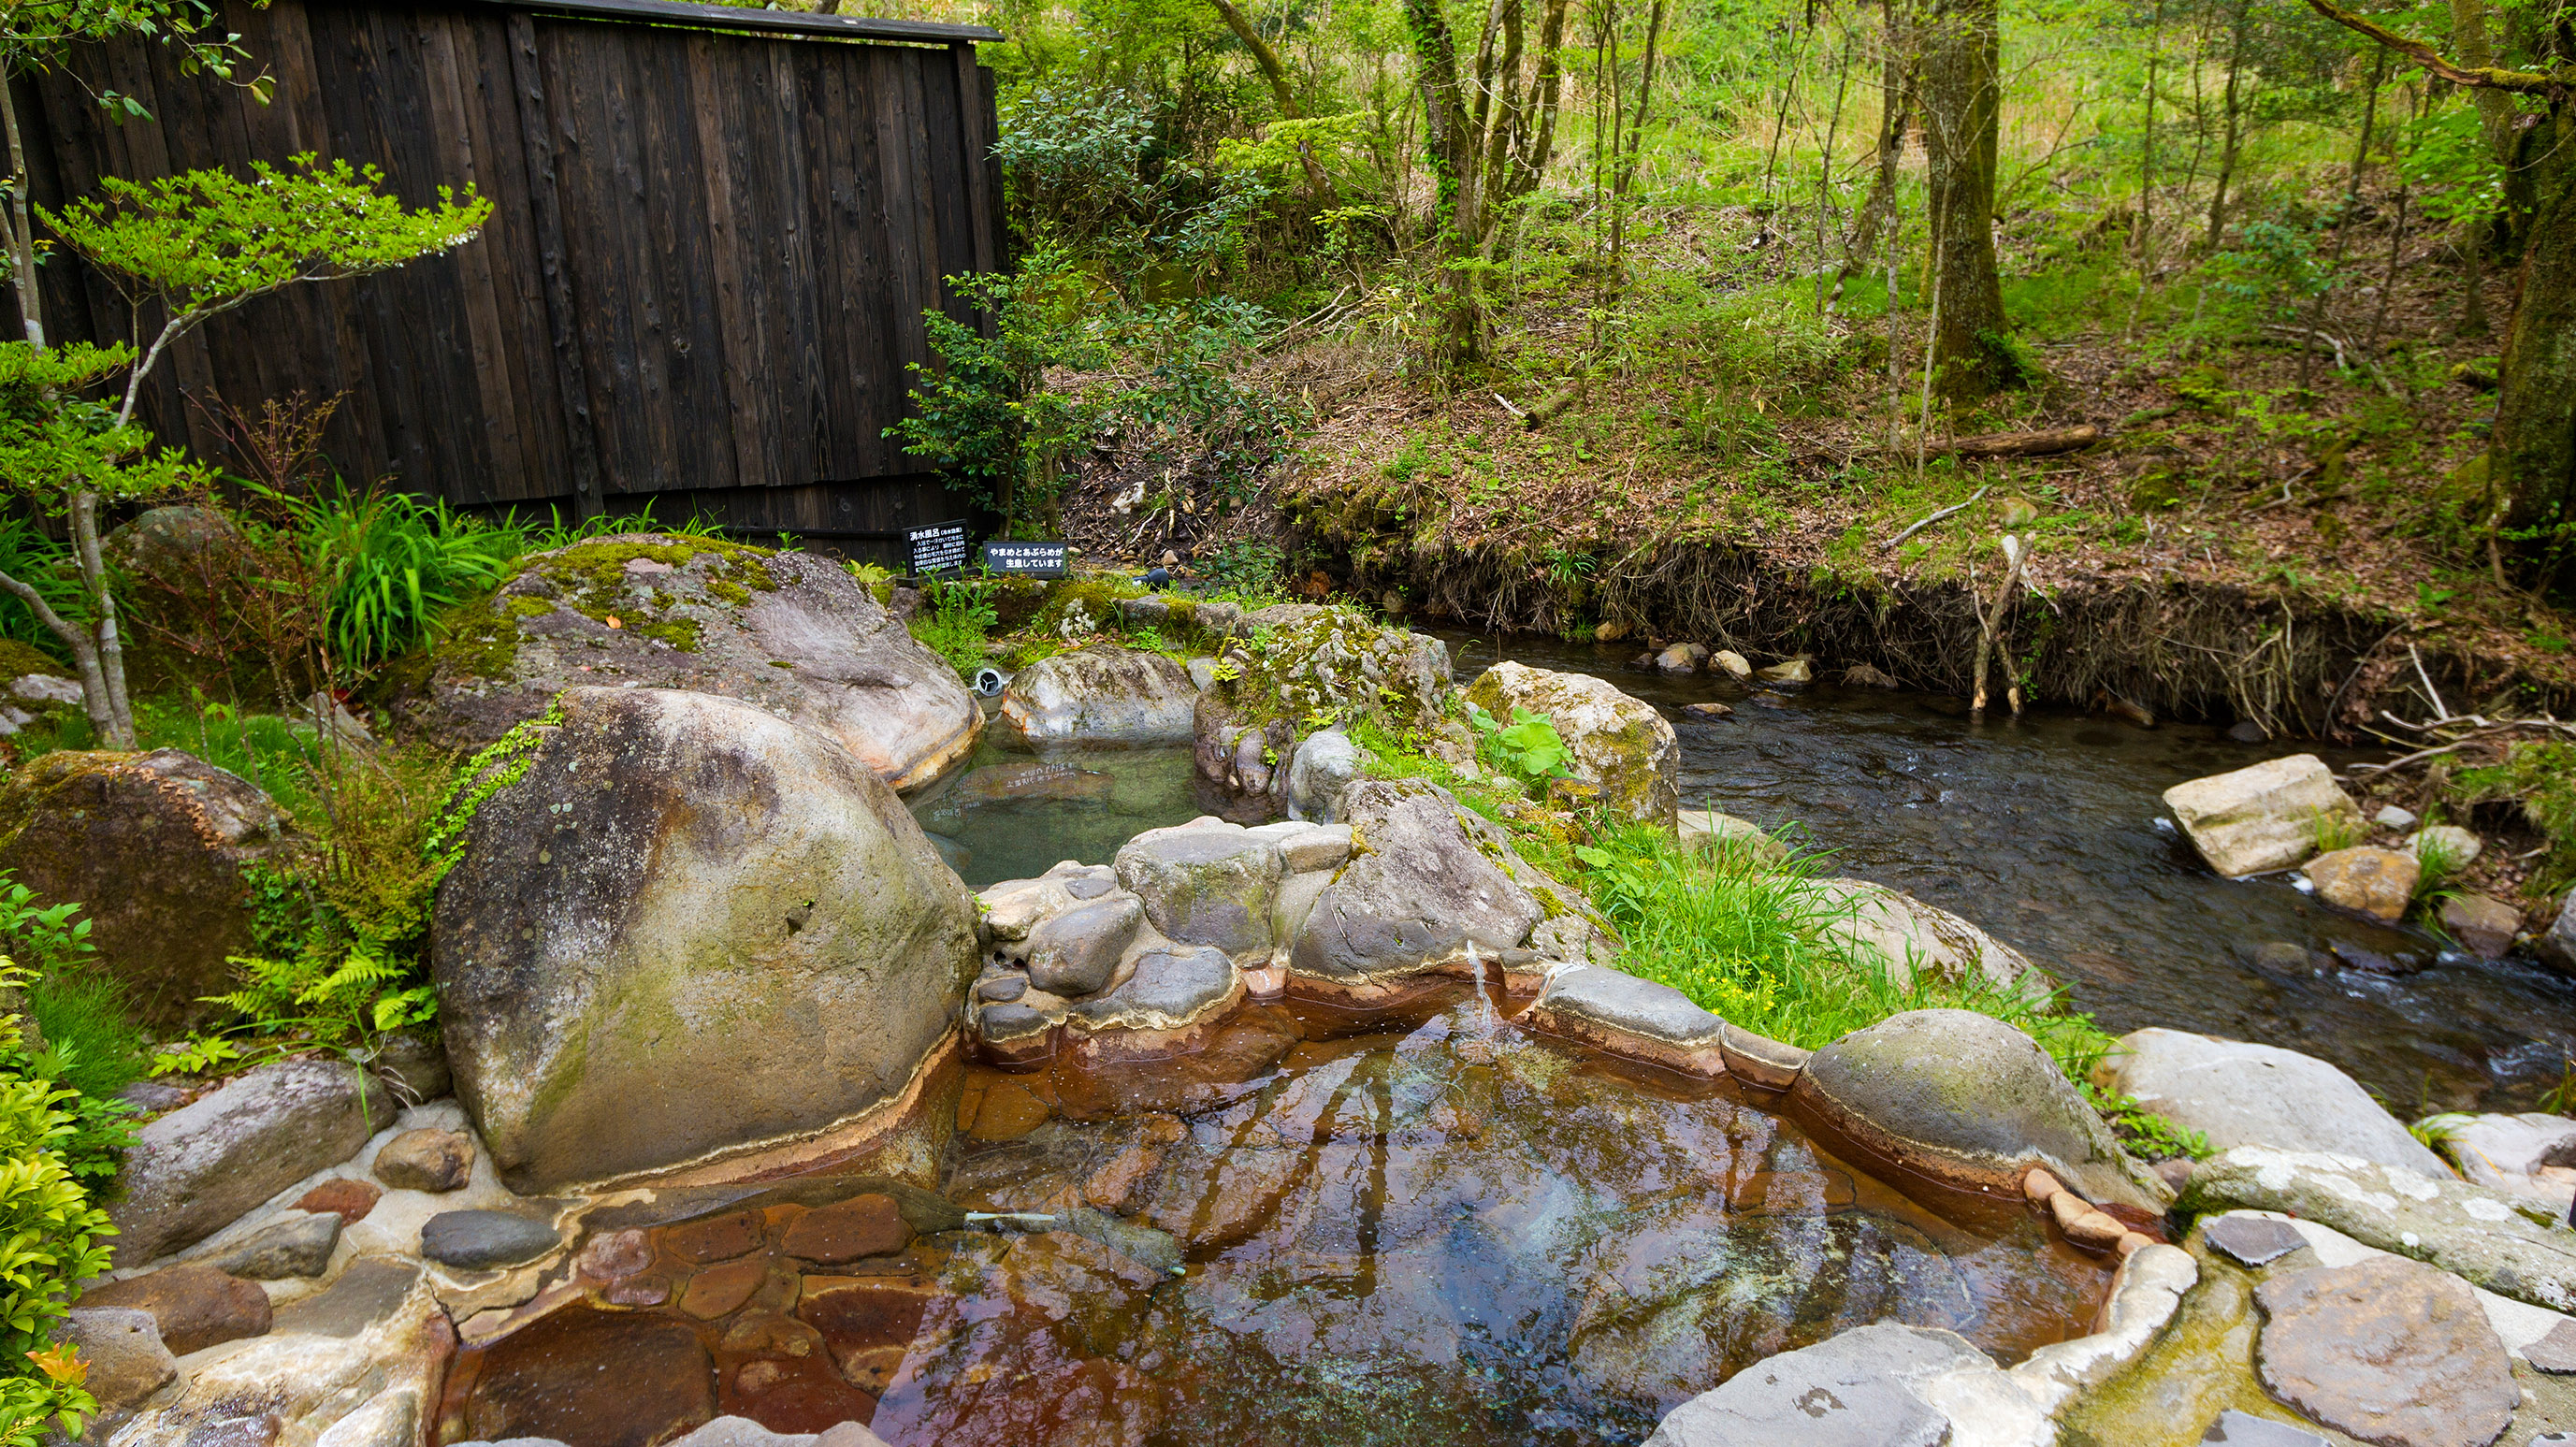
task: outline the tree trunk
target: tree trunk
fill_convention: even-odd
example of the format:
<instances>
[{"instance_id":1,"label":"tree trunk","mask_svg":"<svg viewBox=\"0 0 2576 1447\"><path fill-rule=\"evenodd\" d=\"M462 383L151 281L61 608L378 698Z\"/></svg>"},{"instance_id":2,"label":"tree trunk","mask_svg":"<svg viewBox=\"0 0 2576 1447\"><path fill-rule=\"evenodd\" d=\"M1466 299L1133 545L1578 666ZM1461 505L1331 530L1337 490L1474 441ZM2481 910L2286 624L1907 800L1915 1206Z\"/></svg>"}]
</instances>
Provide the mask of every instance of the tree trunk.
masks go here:
<instances>
[{"instance_id":1,"label":"tree trunk","mask_svg":"<svg viewBox=\"0 0 2576 1447\"><path fill-rule=\"evenodd\" d=\"M2561 556L2576 548L2576 514L2576 103L2560 100L2539 127L2538 148L2547 158L2532 169L2539 209L2532 219L2518 277L2518 297L2502 348L2499 403L2491 441L2491 481L2505 500L2507 528L2546 530L2556 535L2537 539L2548 553Z\"/></svg>"},{"instance_id":2,"label":"tree trunk","mask_svg":"<svg viewBox=\"0 0 2576 1447\"><path fill-rule=\"evenodd\" d=\"M1829 315L1837 308L1848 279L1873 265L1881 227L1892 223L1904 139L1911 124L1910 108L1915 94L1917 56L1908 48L1894 0L1882 0L1885 30L1882 63L1882 110L1876 148L1876 175L1856 220L1843 262L1822 308ZM1896 304L1892 270L1887 304L1892 315Z\"/></svg>"},{"instance_id":3,"label":"tree trunk","mask_svg":"<svg viewBox=\"0 0 2576 1447\"><path fill-rule=\"evenodd\" d=\"M2241 2L2231 14L2229 54L2222 103L2222 144L2204 242L2204 251L2214 255L2223 241L2227 195L2241 148L2241 123L2240 84L2247 13Z\"/></svg>"},{"instance_id":4,"label":"tree trunk","mask_svg":"<svg viewBox=\"0 0 2576 1447\"><path fill-rule=\"evenodd\" d=\"M39 352L47 346L32 238L30 204L30 184L11 80L6 71L0 71L0 124L4 124L8 151L10 197L5 220L5 239L26 340Z\"/></svg>"},{"instance_id":5,"label":"tree trunk","mask_svg":"<svg viewBox=\"0 0 2576 1447\"><path fill-rule=\"evenodd\" d=\"M1251 54L1271 88L1280 114L1284 119L1302 119L1302 108L1296 100L1292 83L1283 64L1276 53L1240 9L1228 0L1211 0L1224 22ZM1310 144L1300 141L1298 151L1311 195L1319 200L1329 196L1329 186Z\"/></svg>"},{"instance_id":6,"label":"tree trunk","mask_svg":"<svg viewBox=\"0 0 2576 1447\"><path fill-rule=\"evenodd\" d=\"M1943 303L1931 361L1940 395L1955 403L1978 401L2009 381L2010 366L1999 345L2006 328L1993 240L2000 90L1998 75L1999 45L1995 0L1941 0L1927 18L1921 42L1923 104L1929 165L1933 268Z\"/></svg>"}]
</instances>

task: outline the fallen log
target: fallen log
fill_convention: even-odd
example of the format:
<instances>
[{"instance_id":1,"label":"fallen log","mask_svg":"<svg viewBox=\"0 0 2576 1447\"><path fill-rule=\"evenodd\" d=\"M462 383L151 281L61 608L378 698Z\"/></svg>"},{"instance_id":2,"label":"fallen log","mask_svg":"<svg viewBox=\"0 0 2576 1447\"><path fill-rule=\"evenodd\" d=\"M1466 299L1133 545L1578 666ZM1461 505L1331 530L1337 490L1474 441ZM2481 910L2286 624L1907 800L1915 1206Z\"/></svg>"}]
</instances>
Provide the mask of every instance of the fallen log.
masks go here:
<instances>
[{"instance_id":1,"label":"fallen log","mask_svg":"<svg viewBox=\"0 0 2576 1447\"><path fill-rule=\"evenodd\" d=\"M2102 440L2101 428L2089 423L2072 427L1976 435L1931 443L1923 449L1925 455L1953 455L1976 458L2029 457L2055 454L2081 449ZM1915 449L1908 443L1888 450L1908 454Z\"/></svg>"}]
</instances>

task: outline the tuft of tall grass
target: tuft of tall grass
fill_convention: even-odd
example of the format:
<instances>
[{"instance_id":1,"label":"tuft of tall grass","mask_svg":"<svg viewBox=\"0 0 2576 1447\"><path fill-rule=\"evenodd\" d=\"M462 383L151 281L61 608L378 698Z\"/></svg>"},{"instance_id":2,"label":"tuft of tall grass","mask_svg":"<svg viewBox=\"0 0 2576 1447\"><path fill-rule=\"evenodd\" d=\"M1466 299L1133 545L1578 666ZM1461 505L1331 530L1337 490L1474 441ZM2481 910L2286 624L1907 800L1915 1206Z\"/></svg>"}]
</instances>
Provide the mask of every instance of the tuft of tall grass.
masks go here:
<instances>
[{"instance_id":1,"label":"tuft of tall grass","mask_svg":"<svg viewBox=\"0 0 2576 1447\"><path fill-rule=\"evenodd\" d=\"M2114 1043L2089 1017L2064 1011L2061 999L1990 984L1981 977L1946 982L1923 972L1898 971L1848 930L1854 905L1817 888L1821 858L1808 854L1774 862L1749 840L1691 850L1650 829L1638 826L1577 854L1593 867L1583 882L1626 941L1619 968L1678 988L1703 1007L1748 1030L1811 1049L1905 1011L1961 1008L1992 1016L2033 1036L2075 1081L2084 1080Z\"/></svg>"},{"instance_id":2,"label":"tuft of tall grass","mask_svg":"<svg viewBox=\"0 0 2576 1447\"><path fill-rule=\"evenodd\" d=\"M28 986L28 1003L48 1046L60 1063L59 1082L92 1099L109 1099L146 1073L144 1033L131 1022L124 989L114 980L85 967L55 968Z\"/></svg>"},{"instance_id":3,"label":"tuft of tall grass","mask_svg":"<svg viewBox=\"0 0 2576 1447\"><path fill-rule=\"evenodd\" d=\"M347 668L360 669L402 653L426 640L436 616L498 583L511 562L527 549L526 533L508 522L498 525L451 511L443 502L387 490L352 491L344 484L303 498L262 489L299 534L321 598L324 638L335 657Z\"/></svg>"}]
</instances>

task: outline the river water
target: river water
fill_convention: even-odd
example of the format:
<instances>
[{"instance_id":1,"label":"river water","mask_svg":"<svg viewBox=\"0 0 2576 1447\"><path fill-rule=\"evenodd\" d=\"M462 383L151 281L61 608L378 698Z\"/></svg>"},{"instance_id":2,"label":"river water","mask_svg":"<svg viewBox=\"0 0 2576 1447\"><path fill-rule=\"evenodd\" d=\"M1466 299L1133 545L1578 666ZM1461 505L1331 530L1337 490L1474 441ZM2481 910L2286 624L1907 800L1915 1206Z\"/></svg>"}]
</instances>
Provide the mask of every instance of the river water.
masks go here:
<instances>
[{"instance_id":1,"label":"river water","mask_svg":"<svg viewBox=\"0 0 2576 1447\"><path fill-rule=\"evenodd\" d=\"M2420 931L2383 928L2321 907L2280 877L2238 882L2214 876L2163 818L2162 791L2183 781L2298 752L2318 752L2337 768L2371 756L2296 742L2243 745L2202 724L2144 729L2102 717L2046 710L1972 720L1959 699L1819 684L1791 694L1751 688L1719 676L1666 677L1627 665L1636 648L1570 645L1549 638L1448 635L1458 675L1469 679L1501 659L1600 676L1672 714L1683 746L1682 803L1738 815L1768 827L1796 824L1836 871L1883 883L1966 917L2032 957L2067 986L2073 1002L2115 1033L2159 1025L2282 1046L2336 1062L2405 1119L2440 1109L2526 1109L2560 1078L2576 1042L2576 984L2531 961L2478 962ZM2256 967L2257 945L2288 941L2312 952L2307 967ZM2335 950L2421 968L2395 975L2342 966ZM1676 712L1683 703L1728 702L1732 716L1707 722Z\"/></svg>"},{"instance_id":2,"label":"river water","mask_svg":"<svg viewBox=\"0 0 2576 1447\"><path fill-rule=\"evenodd\" d=\"M2185 780L2316 747L2298 742L2240 745L2207 725L2138 726L2060 710L1971 721L1959 699L1818 685L1790 694L1750 688L1717 675L1670 678L1627 666L1635 648L1570 645L1546 637L1446 635L1462 683L1503 658L1600 676L1674 716L1683 747L1682 800L1775 827L1796 825L1808 846L1831 853L1830 869L1884 883L1967 917L2031 956L2067 986L2073 1003L2116 1033L2158 1025L2280 1045L2338 1063L2404 1118L2446 1109L2528 1110L2576 1055L2576 984L2529 960L2475 961L2417 930L2383 928L2321 907L2279 877L2239 882L2215 877L2162 819L2162 791ZM1128 836L1196 816L1188 750L1144 750L1033 758L990 752L912 806L972 887L1035 875L1063 858L1106 863ZM1729 703L1732 717L1704 722L1678 709L1706 699ZM2257 955L2267 942L2308 950L2305 966ZM2339 768L2366 755L2321 751ZM2348 968L2351 958L2403 971Z\"/></svg>"}]
</instances>

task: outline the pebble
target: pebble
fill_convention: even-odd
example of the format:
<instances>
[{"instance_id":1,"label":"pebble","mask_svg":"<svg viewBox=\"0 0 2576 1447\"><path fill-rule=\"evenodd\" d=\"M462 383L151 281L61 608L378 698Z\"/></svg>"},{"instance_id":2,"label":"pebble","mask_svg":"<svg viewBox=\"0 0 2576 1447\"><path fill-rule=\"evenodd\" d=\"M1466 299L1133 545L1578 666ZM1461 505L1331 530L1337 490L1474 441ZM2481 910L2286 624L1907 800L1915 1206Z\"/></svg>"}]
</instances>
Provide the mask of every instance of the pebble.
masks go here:
<instances>
[{"instance_id":1,"label":"pebble","mask_svg":"<svg viewBox=\"0 0 2576 1447\"><path fill-rule=\"evenodd\" d=\"M1025 975L1013 973L992 976L979 981L976 988L977 998L989 1002L1004 1003L1017 1000L1027 992L1030 983Z\"/></svg>"},{"instance_id":2,"label":"pebble","mask_svg":"<svg viewBox=\"0 0 2576 1447\"><path fill-rule=\"evenodd\" d=\"M312 1212L328 1212L339 1216L345 1224L354 1224L367 1216L382 1197L382 1189L374 1183L353 1178L333 1178L315 1186L294 1204L297 1209Z\"/></svg>"},{"instance_id":3,"label":"pebble","mask_svg":"<svg viewBox=\"0 0 2576 1447\"><path fill-rule=\"evenodd\" d=\"M2402 832L2412 830L2419 821L2419 816L2401 807L2391 804L2382 807L2373 817L2374 822L2388 830Z\"/></svg>"},{"instance_id":4,"label":"pebble","mask_svg":"<svg viewBox=\"0 0 2576 1447\"><path fill-rule=\"evenodd\" d=\"M1681 711L1687 715L1701 719L1715 719L1729 717L1734 711L1730 706L1722 702L1706 701L1683 705Z\"/></svg>"},{"instance_id":5,"label":"pebble","mask_svg":"<svg viewBox=\"0 0 2576 1447\"><path fill-rule=\"evenodd\" d=\"M454 1191L469 1183L474 1153L470 1139L460 1132L418 1128L395 1137L381 1148L372 1168L377 1178L392 1188L437 1193Z\"/></svg>"},{"instance_id":6,"label":"pebble","mask_svg":"<svg viewBox=\"0 0 2576 1447\"><path fill-rule=\"evenodd\" d=\"M2045 1205L2064 1190L2062 1184L2052 1175L2043 1169L2033 1168L2024 1177L2023 1186L2027 1200L2036 1205Z\"/></svg>"}]
</instances>

